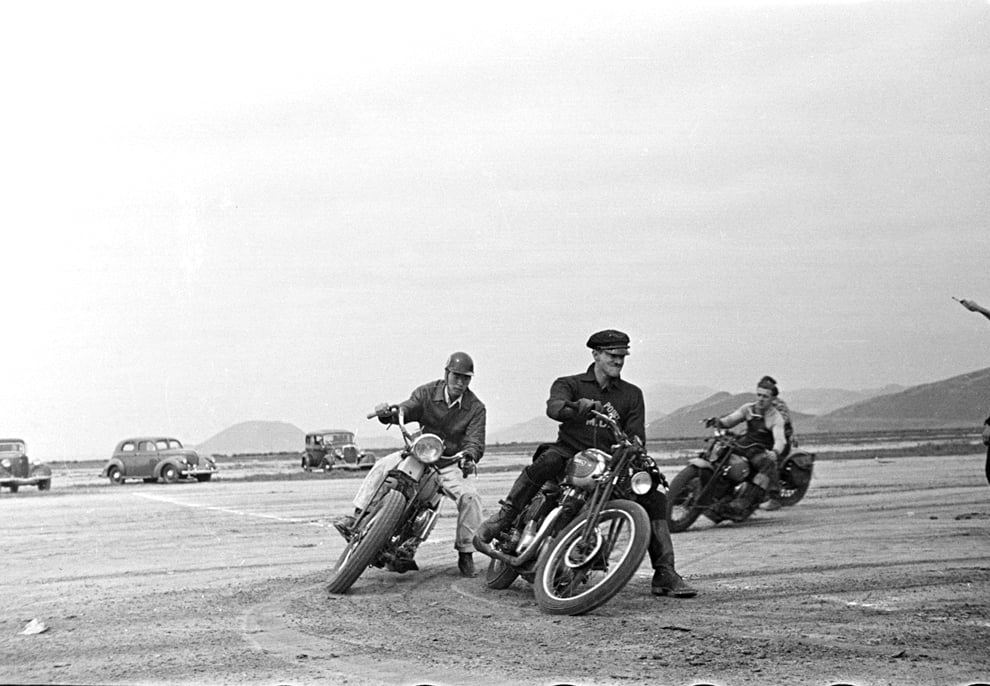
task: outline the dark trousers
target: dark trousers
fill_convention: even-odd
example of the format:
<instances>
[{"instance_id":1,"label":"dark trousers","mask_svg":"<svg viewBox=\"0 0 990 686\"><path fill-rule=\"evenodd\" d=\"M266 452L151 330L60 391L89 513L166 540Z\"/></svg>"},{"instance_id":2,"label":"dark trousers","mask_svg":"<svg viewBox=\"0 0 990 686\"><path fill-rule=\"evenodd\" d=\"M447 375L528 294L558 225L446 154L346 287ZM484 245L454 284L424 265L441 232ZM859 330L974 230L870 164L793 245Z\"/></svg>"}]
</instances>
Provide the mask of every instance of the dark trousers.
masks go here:
<instances>
[{"instance_id":1,"label":"dark trousers","mask_svg":"<svg viewBox=\"0 0 990 686\"><path fill-rule=\"evenodd\" d=\"M986 477L989 484L990 482L990 447L988 447L987 454L985 469Z\"/></svg>"}]
</instances>

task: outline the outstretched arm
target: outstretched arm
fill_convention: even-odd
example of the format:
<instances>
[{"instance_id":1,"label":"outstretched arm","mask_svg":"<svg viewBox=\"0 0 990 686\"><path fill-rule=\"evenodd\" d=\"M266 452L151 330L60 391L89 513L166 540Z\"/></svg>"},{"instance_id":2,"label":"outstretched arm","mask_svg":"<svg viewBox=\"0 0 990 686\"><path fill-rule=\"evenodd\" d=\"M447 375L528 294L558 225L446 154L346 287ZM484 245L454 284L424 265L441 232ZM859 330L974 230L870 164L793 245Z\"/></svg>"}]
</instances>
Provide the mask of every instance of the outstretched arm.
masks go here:
<instances>
[{"instance_id":1,"label":"outstretched arm","mask_svg":"<svg viewBox=\"0 0 990 686\"><path fill-rule=\"evenodd\" d=\"M968 310L980 313L987 318L990 319L990 310L971 300L963 299L958 301Z\"/></svg>"}]
</instances>

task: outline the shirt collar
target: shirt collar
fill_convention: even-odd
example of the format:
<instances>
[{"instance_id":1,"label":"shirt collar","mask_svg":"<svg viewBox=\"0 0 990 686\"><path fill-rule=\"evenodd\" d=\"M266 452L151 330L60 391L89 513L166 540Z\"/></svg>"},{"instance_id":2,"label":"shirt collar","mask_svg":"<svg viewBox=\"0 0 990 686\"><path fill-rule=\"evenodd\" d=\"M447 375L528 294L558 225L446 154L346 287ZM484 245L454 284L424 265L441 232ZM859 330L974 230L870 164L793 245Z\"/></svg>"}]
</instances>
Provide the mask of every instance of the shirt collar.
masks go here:
<instances>
[{"instance_id":1,"label":"shirt collar","mask_svg":"<svg viewBox=\"0 0 990 686\"><path fill-rule=\"evenodd\" d=\"M448 409L455 407L460 407L464 396L463 392L456 400L452 401L450 397L449 390L445 382L443 385L443 393L444 401L446 402Z\"/></svg>"}]
</instances>

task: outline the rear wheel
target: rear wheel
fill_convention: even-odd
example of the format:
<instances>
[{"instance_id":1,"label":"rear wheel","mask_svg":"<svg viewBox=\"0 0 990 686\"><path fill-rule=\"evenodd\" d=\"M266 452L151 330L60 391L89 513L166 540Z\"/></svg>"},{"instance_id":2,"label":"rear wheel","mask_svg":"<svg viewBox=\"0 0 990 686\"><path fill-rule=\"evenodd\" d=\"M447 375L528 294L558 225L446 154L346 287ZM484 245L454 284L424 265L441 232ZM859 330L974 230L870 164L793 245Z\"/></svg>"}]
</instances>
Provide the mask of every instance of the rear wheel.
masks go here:
<instances>
[{"instance_id":1,"label":"rear wheel","mask_svg":"<svg viewBox=\"0 0 990 686\"><path fill-rule=\"evenodd\" d=\"M19 484L11 484L8 486L11 493L17 493L19 489Z\"/></svg>"},{"instance_id":2,"label":"rear wheel","mask_svg":"<svg viewBox=\"0 0 990 686\"><path fill-rule=\"evenodd\" d=\"M669 529L672 533L684 531L694 523L703 511L703 507L699 503L701 492L704 485L702 479L702 470L696 466L688 464L676 475L671 482L667 496L667 518Z\"/></svg>"},{"instance_id":3,"label":"rear wheel","mask_svg":"<svg viewBox=\"0 0 990 686\"><path fill-rule=\"evenodd\" d=\"M46 480L39 481L37 485L39 491L45 491L50 490L51 486L51 479L44 479Z\"/></svg>"},{"instance_id":4,"label":"rear wheel","mask_svg":"<svg viewBox=\"0 0 990 686\"><path fill-rule=\"evenodd\" d=\"M335 565L334 574L327 587L328 593L339 594L345 593L369 565L375 561L382 548L389 540L399 523L406 505L406 498L399 491L389 490L379 502L378 509L367 517L360 528L356 530Z\"/></svg>"},{"instance_id":5,"label":"rear wheel","mask_svg":"<svg viewBox=\"0 0 990 686\"><path fill-rule=\"evenodd\" d=\"M614 500L606 503L590 536L586 539L584 532L588 519L582 515L570 524L542 551L536 567L534 589L538 605L547 613L577 615L591 611L605 603L621 590L636 572L647 552L651 531L647 513L639 504L628 500Z\"/></svg>"},{"instance_id":6,"label":"rear wheel","mask_svg":"<svg viewBox=\"0 0 990 686\"><path fill-rule=\"evenodd\" d=\"M792 453L788 458L781 470L780 479L780 495L778 499L782 506L792 506L801 501L807 492L810 485L811 476L810 469L807 476L797 474L795 479L789 472L801 470L801 468L796 466L792 463L793 458L799 453Z\"/></svg>"}]
</instances>

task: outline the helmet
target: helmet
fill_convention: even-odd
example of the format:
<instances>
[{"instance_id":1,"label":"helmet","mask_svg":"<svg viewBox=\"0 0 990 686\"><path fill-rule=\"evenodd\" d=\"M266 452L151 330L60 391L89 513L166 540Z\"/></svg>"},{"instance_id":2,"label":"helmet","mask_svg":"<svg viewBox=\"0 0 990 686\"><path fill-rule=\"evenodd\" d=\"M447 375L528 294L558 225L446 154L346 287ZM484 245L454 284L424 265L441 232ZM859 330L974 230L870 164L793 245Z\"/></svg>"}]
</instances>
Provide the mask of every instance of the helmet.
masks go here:
<instances>
[{"instance_id":1,"label":"helmet","mask_svg":"<svg viewBox=\"0 0 990 686\"><path fill-rule=\"evenodd\" d=\"M472 358L466 352L455 352L449 356L445 366L445 371L468 376L473 376L474 372L474 366Z\"/></svg>"}]
</instances>

